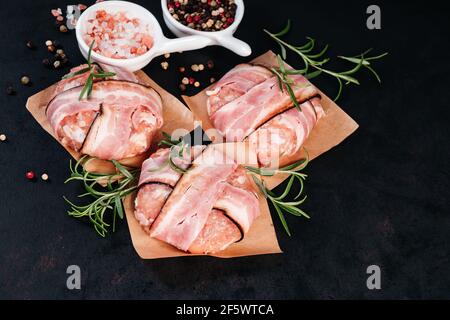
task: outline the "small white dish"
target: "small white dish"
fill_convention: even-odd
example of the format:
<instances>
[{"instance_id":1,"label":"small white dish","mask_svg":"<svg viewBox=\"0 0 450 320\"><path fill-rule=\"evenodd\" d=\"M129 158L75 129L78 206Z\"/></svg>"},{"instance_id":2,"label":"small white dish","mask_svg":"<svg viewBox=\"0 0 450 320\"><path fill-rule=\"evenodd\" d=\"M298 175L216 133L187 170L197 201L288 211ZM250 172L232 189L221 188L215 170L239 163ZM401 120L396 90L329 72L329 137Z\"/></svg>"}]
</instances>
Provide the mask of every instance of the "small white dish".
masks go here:
<instances>
[{"instance_id":1,"label":"small white dish","mask_svg":"<svg viewBox=\"0 0 450 320\"><path fill-rule=\"evenodd\" d=\"M233 35L241 22L244 15L245 8L243 0L235 0L237 7L235 18L233 23L227 28L223 30L213 32L203 31L199 31L188 27L179 22L174 18L173 18L168 9L167 0L161 0L161 3L164 20L168 28L178 37L183 38L194 36L201 36L209 39L210 41L207 45L220 45L232 51L241 56L249 56L251 53L251 47L245 42L234 37Z\"/></svg>"},{"instance_id":2,"label":"small white dish","mask_svg":"<svg viewBox=\"0 0 450 320\"><path fill-rule=\"evenodd\" d=\"M125 1L105 1L94 4L84 11L78 20L76 27L76 36L79 48L83 56L87 59L89 48L83 37L86 31L87 24L87 20L93 18L97 10L104 10L109 13L126 12L128 17L140 19L143 24L148 24L151 31L151 35L154 41L153 46L149 51L139 56L126 59L118 59L106 57L96 52L92 52L91 57L93 61L122 68L133 72L143 68L155 57L168 53L200 49L211 44L211 39L200 35L193 35L181 38L171 39L165 37L157 20L147 9L137 4Z\"/></svg>"}]
</instances>

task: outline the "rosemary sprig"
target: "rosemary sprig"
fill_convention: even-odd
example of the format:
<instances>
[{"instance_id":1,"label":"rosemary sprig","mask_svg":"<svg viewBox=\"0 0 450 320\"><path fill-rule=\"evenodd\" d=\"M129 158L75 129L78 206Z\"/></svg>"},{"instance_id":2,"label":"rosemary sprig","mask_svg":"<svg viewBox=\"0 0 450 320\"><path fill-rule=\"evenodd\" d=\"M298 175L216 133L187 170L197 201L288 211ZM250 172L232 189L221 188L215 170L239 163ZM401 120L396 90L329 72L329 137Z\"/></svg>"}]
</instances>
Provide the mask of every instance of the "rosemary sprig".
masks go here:
<instances>
[{"instance_id":1,"label":"rosemary sprig","mask_svg":"<svg viewBox=\"0 0 450 320\"><path fill-rule=\"evenodd\" d=\"M351 57L339 56L339 58L355 64L355 66L345 71L338 72L330 70L324 67L331 59L324 56L328 49L328 44L319 52L313 53L316 43L315 39L308 37L306 44L300 46L296 46L288 43L280 39L290 31L292 21L288 20L286 27L281 31L277 33L272 33L267 30L263 31L278 43L281 49L281 55L277 56L279 67L273 70L279 80L280 88L283 89L282 83L286 87L295 105L298 105L290 92L292 83L284 81L289 75L300 74L304 75L306 78L311 79L318 76L323 73L333 77L337 80L339 85L337 94L334 100L338 100L342 93L343 85L353 84L357 85L361 84L353 75L359 71L363 67L367 68L376 78L381 83L381 79L372 67L371 62L385 57L388 53L384 53L380 55L371 57L365 56L372 50L369 50L359 55ZM287 56L287 49L291 50L299 56L303 62L304 68L298 70L285 68L282 59L286 60ZM310 72L311 67L316 70Z\"/></svg>"},{"instance_id":2,"label":"rosemary sprig","mask_svg":"<svg viewBox=\"0 0 450 320\"><path fill-rule=\"evenodd\" d=\"M183 174L188 171L176 165L173 159L178 158L183 159L185 155L190 156L191 149L190 148L190 144L185 142L181 136L179 139L173 139L171 135L166 132L162 132L164 138L159 142L159 146L170 146L170 151L167 163L166 163L161 167L156 170L160 170L168 165L172 168L171 169L179 173Z\"/></svg>"},{"instance_id":3,"label":"rosemary sprig","mask_svg":"<svg viewBox=\"0 0 450 320\"><path fill-rule=\"evenodd\" d=\"M272 203L287 234L292 236L285 217L285 213L300 217L310 218L309 215L299 208L297 207L305 201L307 197L306 195L300 199L303 193L304 187L304 182L308 176L301 172L308 165L308 154L305 158L300 160L288 166L277 169L258 168L250 166L245 167L252 176L255 183L259 189L270 202ZM261 177L273 176L277 174L288 174L289 176L288 182L284 190L281 195L276 195L273 191L268 189ZM296 180L300 183L300 190L292 201L286 199L290 192L293 185Z\"/></svg>"},{"instance_id":4,"label":"rosemary sprig","mask_svg":"<svg viewBox=\"0 0 450 320\"><path fill-rule=\"evenodd\" d=\"M122 220L124 217L123 199L137 189L136 183L140 173L140 169L128 169L116 161L112 161L117 170L117 173L109 174L96 173L86 171L84 166L94 158L87 156L83 156L73 167L71 159L70 166L71 176L64 182L78 181L82 182L86 193L78 196L79 198L90 197L94 199L86 205L77 205L70 201L65 196L64 199L70 206L69 215L76 218L81 218L88 217L97 233L103 237L105 237L110 225L106 220L107 213L112 212L112 228L114 233L117 216Z\"/></svg>"},{"instance_id":5,"label":"rosemary sprig","mask_svg":"<svg viewBox=\"0 0 450 320\"><path fill-rule=\"evenodd\" d=\"M124 216L123 199L139 188L137 184L140 174L140 169L133 169L127 168L115 160L111 160L116 169L116 173L108 174L89 172L85 169L86 164L95 158L84 156L73 165L72 160L70 160L69 167L71 174L65 183L73 181L80 181L86 192L78 196L79 198L90 197L91 201L85 205L77 205L70 201L65 196L64 199L70 206L69 215L76 218L83 218L87 217L98 234L105 237L111 224L106 221L108 213L112 213L112 230L115 232L117 216L122 220ZM164 140L166 143L173 142L167 163L156 169L161 171L168 165L175 171L183 174L187 171L177 166L174 161L175 158L183 158L186 152L190 152L189 145L182 140L180 141L173 140L170 135L164 132Z\"/></svg>"},{"instance_id":6,"label":"rosemary sprig","mask_svg":"<svg viewBox=\"0 0 450 320\"><path fill-rule=\"evenodd\" d=\"M85 95L88 99L92 92L95 77L96 78L103 78L112 77L116 75L114 72L104 72L102 68L98 64L91 62L91 58L93 46L95 42L93 40L90 45L88 53L87 60L88 67L82 69L72 73L70 73L64 76L63 79L68 79L84 73L90 73L83 88L79 96L79 100L82 100ZM96 71L99 70L99 72Z\"/></svg>"}]
</instances>

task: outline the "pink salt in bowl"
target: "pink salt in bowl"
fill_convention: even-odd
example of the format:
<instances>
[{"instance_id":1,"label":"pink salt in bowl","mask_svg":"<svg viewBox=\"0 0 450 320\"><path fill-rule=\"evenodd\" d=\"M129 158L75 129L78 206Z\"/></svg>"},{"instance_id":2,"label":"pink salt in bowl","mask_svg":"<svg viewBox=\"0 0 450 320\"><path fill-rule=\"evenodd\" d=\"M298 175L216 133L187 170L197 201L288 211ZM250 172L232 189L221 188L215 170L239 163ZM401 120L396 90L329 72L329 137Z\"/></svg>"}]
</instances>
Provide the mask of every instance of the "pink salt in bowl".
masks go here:
<instances>
[{"instance_id":1,"label":"pink salt in bowl","mask_svg":"<svg viewBox=\"0 0 450 320\"><path fill-rule=\"evenodd\" d=\"M98 12L104 11L109 14L115 16L123 13L127 19L135 21L137 26L128 30L139 32L142 35L146 34L141 42L143 49L137 51L126 55L122 52L111 53L119 41L108 39L108 36L102 38L102 44L96 47L96 51L92 50L91 57L92 61L122 68L131 71L136 71L146 66L153 58L167 53L200 49L211 44L210 39L199 35L195 35L174 39L170 39L165 37L157 20L150 11L139 5L125 1L104 1L93 5L84 11L78 20L76 27L76 36L79 48L83 56L87 59L90 45L86 40L87 36L92 29L93 20L95 21ZM127 35L125 30L125 36L119 40L122 42L129 42L129 45L125 44L123 48L130 48L136 45L133 33ZM103 55L101 49L109 51ZM112 37L119 36L115 32ZM116 53L119 58L112 57ZM102 25L107 29L107 23ZM108 46L108 41L112 42Z\"/></svg>"}]
</instances>

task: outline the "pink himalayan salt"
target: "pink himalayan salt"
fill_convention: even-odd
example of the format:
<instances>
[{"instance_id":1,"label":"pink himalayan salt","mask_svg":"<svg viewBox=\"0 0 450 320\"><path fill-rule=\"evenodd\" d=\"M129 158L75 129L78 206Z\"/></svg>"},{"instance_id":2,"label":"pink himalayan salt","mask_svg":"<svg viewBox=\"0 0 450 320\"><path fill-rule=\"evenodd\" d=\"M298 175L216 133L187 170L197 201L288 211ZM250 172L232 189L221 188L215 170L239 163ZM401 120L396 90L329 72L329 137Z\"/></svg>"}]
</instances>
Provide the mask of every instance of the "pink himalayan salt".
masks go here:
<instances>
[{"instance_id":1,"label":"pink himalayan salt","mask_svg":"<svg viewBox=\"0 0 450 320\"><path fill-rule=\"evenodd\" d=\"M94 19L88 19L86 33L83 37L88 46L94 41L93 51L107 57L118 59L124 59L136 57L146 53L153 45L153 39L150 35L149 26L141 23L140 19L127 17L125 12L119 12L115 14L110 14L103 10L98 10Z\"/></svg>"}]
</instances>

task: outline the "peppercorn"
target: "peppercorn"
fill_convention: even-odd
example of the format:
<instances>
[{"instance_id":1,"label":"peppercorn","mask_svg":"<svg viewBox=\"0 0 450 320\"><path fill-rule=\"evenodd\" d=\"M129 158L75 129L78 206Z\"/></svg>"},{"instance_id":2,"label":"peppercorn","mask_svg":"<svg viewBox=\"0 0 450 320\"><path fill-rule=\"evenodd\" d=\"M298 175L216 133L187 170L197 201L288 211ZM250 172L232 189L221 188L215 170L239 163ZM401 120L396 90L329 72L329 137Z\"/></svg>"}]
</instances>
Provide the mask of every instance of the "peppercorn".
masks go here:
<instances>
[{"instance_id":1,"label":"peppercorn","mask_svg":"<svg viewBox=\"0 0 450 320\"><path fill-rule=\"evenodd\" d=\"M64 21L61 21L55 20L54 24L55 24L56 29L59 30L60 26L64 24Z\"/></svg>"},{"instance_id":2,"label":"peppercorn","mask_svg":"<svg viewBox=\"0 0 450 320\"><path fill-rule=\"evenodd\" d=\"M21 84L25 85L29 85L30 83L30 78L27 76L22 76L20 80L21 82Z\"/></svg>"},{"instance_id":3,"label":"peppercorn","mask_svg":"<svg viewBox=\"0 0 450 320\"><path fill-rule=\"evenodd\" d=\"M166 53L165 55L164 53L164 57L167 59L170 58L170 53Z\"/></svg>"},{"instance_id":4,"label":"peppercorn","mask_svg":"<svg viewBox=\"0 0 450 320\"><path fill-rule=\"evenodd\" d=\"M210 81L211 84L215 82L216 80L213 76L212 78L211 76Z\"/></svg>"},{"instance_id":5,"label":"peppercorn","mask_svg":"<svg viewBox=\"0 0 450 320\"><path fill-rule=\"evenodd\" d=\"M51 65L51 63L49 59L46 58L42 60L42 64L46 67L49 68Z\"/></svg>"},{"instance_id":6,"label":"peppercorn","mask_svg":"<svg viewBox=\"0 0 450 320\"><path fill-rule=\"evenodd\" d=\"M53 62L53 66L56 70L57 69L61 66L61 61L57 60Z\"/></svg>"},{"instance_id":7,"label":"peppercorn","mask_svg":"<svg viewBox=\"0 0 450 320\"><path fill-rule=\"evenodd\" d=\"M59 41L57 40L53 40L52 42L53 46L57 47L55 48L60 48L61 46Z\"/></svg>"},{"instance_id":8,"label":"peppercorn","mask_svg":"<svg viewBox=\"0 0 450 320\"><path fill-rule=\"evenodd\" d=\"M7 86L6 90L6 94L9 95L15 95L15 91L13 87L11 86Z\"/></svg>"},{"instance_id":9,"label":"peppercorn","mask_svg":"<svg viewBox=\"0 0 450 320\"><path fill-rule=\"evenodd\" d=\"M56 51L56 47L52 44L53 45L47 46L47 50L52 53Z\"/></svg>"},{"instance_id":10,"label":"peppercorn","mask_svg":"<svg viewBox=\"0 0 450 320\"><path fill-rule=\"evenodd\" d=\"M33 180L35 177L35 173L32 171L30 171L26 173L26 178L29 180Z\"/></svg>"},{"instance_id":11,"label":"peppercorn","mask_svg":"<svg viewBox=\"0 0 450 320\"><path fill-rule=\"evenodd\" d=\"M192 77L190 77L189 80L189 84L192 85L195 83L195 79Z\"/></svg>"},{"instance_id":12,"label":"peppercorn","mask_svg":"<svg viewBox=\"0 0 450 320\"><path fill-rule=\"evenodd\" d=\"M67 29L66 25L62 24L59 29L60 32L64 33L68 32L68 27Z\"/></svg>"},{"instance_id":13,"label":"peppercorn","mask_svg":"<svg viewBox=\"0 0 450 320\"><path fill-rule=\"evenodd\" d=\"M200 82L196 81L194 84L195 87L200 87Z\"/></svg>"},{"instance_id":14,"label":"peppercorn","mask_svg":"<svg viewBox=\"0 0 450 320\"><path fill-rule=\"evenodd\" d=\"M199 71L199 66L197 64L193 64L191 67L192 71L197 72Z\"/></svg>"},{"instance_id":15,"label":"peppercorn","mask_svg":"<svg viewBox=\"0 0 450 320\"><path fill-rule=\"evenodd\" d=\"M44 173L41 175L41 179L44 181L48 181L49 177L48 174Z\"/></svg>"},{"instance_id":16,"label":"peppercorn","mask_svg":"<svg viewBox=\"0 0 450 320\"><path fill-rule=\"evenodd\" d=\"M179 71L180 73L184 73L185 71L185 67L181 66L180 68L179 66Z\"/></svg>"},{"instance_id":17,"label":"peppercorn","mask_svg":"<svg viewBox=\"0 0 450 320\"><path fill-rule=\"evenodd\" d=\"M0 141L4 142L4 140L5 142L7 138L5 134L1 134L0 137Z\"/></svg>"},{"instance_id":18,"label":"peppercorn","mask_svg":"<svg viewBox=\"0 0 450 320\"><path fill-rule=\"evenodd\" d=\"M210 59L207 63L208 70L209 69L213 69L214 67L214 62L211 60Z\"/></svg>"},{"instance_id":19,"label":"peppercorn","mask_svg":"<svg viewBox=\"0 0 450 320\"><path fill-rule=\"evenodd\" d=\"M32 41L28 41L26 44L26 46L30 49L34 50L36 47Z\"/></svg>"},{"instance_id":20,"label":"peppercorn","mask_svg":"<svg viewBox=\"0 0 450 320\"><path fill-rule=\"evenodd\" d=\"M169 63L167 61L163 61L161 64L161 66L163 70L167 70L169 66Z\"/></svg>"},{"instance_id":21,"label":"peppercorn","mask_svg":"<svg viewBox=\"0 0 450 320\"><path fill-rule=\"evenodd\" d=\"M233 0L199 0L195 1L183 0L174 0L170 1L167 1L167 8L172 17L184 25L196 30L205 31L219 31L227 28L231 23L226 21L230 17L234 19L237 7Z\"/></svg>"},{"instance_id":22,"label":"peppercorn","mask_svg":"<svg viewBox=\"0 0 450 320\"><path fill-rule=\"evenodd\" d=\"M64 50L62 49L57 49L56 52L59 56L60 55L64 54Z\"/></svg>"},{"instance_id":23,"label":"peppercorn","mask_svg":"<svg viewBox=\"0 0 450 320\"><path fill-rule=\"evenodd\" d=\"M53 45L53 42L51 40L47 40L45 43L46 46L48 47Z\"/></svg>"},{"instance_id":24,"label":"peppercorn","mask_svg":"<svg viewBox=\"0 0 450 320\"><path fill-rule=\"evenodd\" d=\"M190 81L189 78L185 77L182 79L182 84L187 85L191 82Z\"/></svg>"},{"instance_id":25,"label":"peppercorn","mask_svg":"<svg viewBox=\"0 0 450 320\"><path fill-rule=\"evenodd\" d=\"M199 71L203 71L204 69L204 65L203 64L199 64L198 67Z\"/></svg>"},{"instance_id":26,"label":"peppercorn","mask_svg":"<svg viewBox=\"0 0 450 320\"><path fill-rule=\"evenodd\" d=\"M182 83L182 84L179 85L180 90L182 91L186 91L186 85Z\"/></svg>"}]
</instances>

